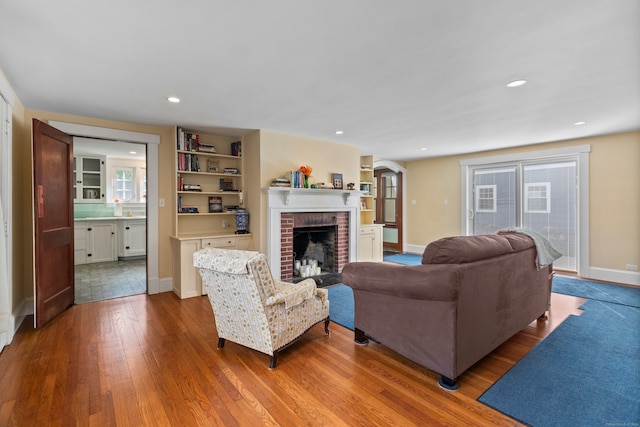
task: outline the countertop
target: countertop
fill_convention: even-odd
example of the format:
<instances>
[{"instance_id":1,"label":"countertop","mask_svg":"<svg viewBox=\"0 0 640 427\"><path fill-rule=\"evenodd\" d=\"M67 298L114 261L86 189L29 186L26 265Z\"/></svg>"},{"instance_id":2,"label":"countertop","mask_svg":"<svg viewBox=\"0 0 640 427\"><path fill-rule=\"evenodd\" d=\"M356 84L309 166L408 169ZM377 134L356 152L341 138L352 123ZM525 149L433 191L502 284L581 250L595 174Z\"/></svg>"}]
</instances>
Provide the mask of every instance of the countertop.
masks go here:
<instances>
[{"instance_id":1,"label":"countertop","mask_svg":"<svg viewBox=\"0 0 640 427\"><path fill-rule=\"evenodd\" d=\"M74 221L105 221L128 220L146 220L146 216L114 216L112 217L94 217L78 218L74 218Z\"/></svg>"}]
</instances>

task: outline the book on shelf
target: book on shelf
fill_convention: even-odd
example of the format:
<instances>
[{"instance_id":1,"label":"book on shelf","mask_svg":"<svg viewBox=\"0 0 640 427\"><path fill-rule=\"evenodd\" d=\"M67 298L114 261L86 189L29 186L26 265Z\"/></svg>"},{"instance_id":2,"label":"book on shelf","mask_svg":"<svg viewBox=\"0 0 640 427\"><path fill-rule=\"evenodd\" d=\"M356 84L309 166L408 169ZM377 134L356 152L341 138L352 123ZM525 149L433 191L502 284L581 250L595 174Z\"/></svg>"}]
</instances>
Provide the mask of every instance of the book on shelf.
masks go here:
<instances>
[{"instance_id":1,"label":"book on shelf","mask_svg":"<svg viewBox=\"0 0 640 427\"><path fill-rule=\"evenodd\" d=\"M287 178L287 179L290 183L290 187L293 188L305 188L305 176L303 172L299 170L292 170L294 171L290 171L286 174Z\"/></svg>"},{"instance_id":2,"label":"book on shelf","mask_svg":"<svg viewBox=\"0 0 640 427\"><path fill-rule=\"evenodd\" d=\"M198 146L198 150L199 152L210 153L216 153L216 150L214 145L211 145L199 143Z\"/></svg>"},{"instance_id":3,"label":"book on shelf","mask_svg":"<svg viewBox=\"0 0 640 427\"><path fill-rule=\"evenodd\" d=\"M208 200L209 210L210 213L214 213L223 212L222 198L218 196L209 196Z\"/></svg>"},{"instance_id":4,"label":"book on shelf","mask_svg":"<svg viewBox=\"0 0 640 427\"><path fill-rule=\"evenodd\" d=\"M177 143L177 149L183 151L197 151L199 147L199 134L192 132L183 130L182 128L178 128Z\"/></svg>"},{"instance_id":5,"label":"book on shelf","mask_svg":"<svg viewBox=\"0 0 640 427\"><path fill-rule=\"evenodd\" d=\"M178 171L196 172L200 172L200 167L199 160L198 156L194 154L184 153L178 153Z\"/></svg>"},{"instance_id":6,"label":"book on shelf","mask_svg":"<svg viewBox=\"0 0 640 427\"><path fill-rule=\"evenodd\" d=\"M199 208L196 206L182 206L181 213L199 213Z\"/></svg>"},{"instance_id":7,"label":"book on shelf","mask_svg":"<svg viewBox=\"0 0 640 427\"><path fill-rule=\"evenodd\" d=\"M178 194L177 203L177 212L180 213L199 213L199 210L197 206L187 206L182 204L182 196Z\"/></svg>"},{"instance_id":8,"label":"book on shelf","mask_svg":"<svg viewBox=\"0 0 640 427\"><path fill-rule=\"evenodd\" d=\"M238 156L239 158L242 154L241 149L241 141L231 142L231 154L234 156Z\"/></svg>"},{"instance_id":9,"label":"book on shelf","mask_svg":"<svg viewBox=\"0 0 640 427\"><path fill-rule=\"evenodd\" d=\"M239 174L239 170L237 168L229 167L225 167L224 169L224 173L227 174L232 174L236 175Z\"/></svg>"},{"instance_id":10,"label":"book on shelf","mask_svg":"<svg viewBox=\"0 0 640 427\"><path fill-rule=\"evenodd\" d=\"M226 178L220 178L220 191L234 191L233 188L233 183L232 179Z\"/></svg>"},{"instance_id":11,"label":"book on shelf","mask_svg":"<svg viewBox=\"0 0 640 427\"><path fill-rule=\"evenodd\" d=\"M207 162L207 171L210 173L215 173L219 172L220 168L219 161L218 159L208 159Z\"/></svg>"}]
</instances>

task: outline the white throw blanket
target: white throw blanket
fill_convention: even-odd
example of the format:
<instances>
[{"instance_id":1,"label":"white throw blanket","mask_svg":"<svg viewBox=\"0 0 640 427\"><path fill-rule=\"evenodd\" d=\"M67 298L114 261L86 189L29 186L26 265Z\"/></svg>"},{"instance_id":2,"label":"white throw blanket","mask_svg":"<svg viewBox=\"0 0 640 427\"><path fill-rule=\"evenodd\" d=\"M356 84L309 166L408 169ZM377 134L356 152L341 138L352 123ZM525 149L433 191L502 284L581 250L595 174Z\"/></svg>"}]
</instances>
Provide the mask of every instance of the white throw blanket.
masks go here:
<instances>
[{"instance_id":1,"label":"white throw blanket","mask_svg":"<svg viewBox=\"0 0 640 427\"><path fill-rule=\"evenodd\" d=\"M529 228L524 227L520 228L513 228L501 230L502 231L512 232L525 235L531 238L534 242L537 252L537 259L538 269L541 269L551 264L556 260L562 257L564 255L557 250L556 250L550 242L543 236L539 233Z\"/></svg>"}]
</instances>

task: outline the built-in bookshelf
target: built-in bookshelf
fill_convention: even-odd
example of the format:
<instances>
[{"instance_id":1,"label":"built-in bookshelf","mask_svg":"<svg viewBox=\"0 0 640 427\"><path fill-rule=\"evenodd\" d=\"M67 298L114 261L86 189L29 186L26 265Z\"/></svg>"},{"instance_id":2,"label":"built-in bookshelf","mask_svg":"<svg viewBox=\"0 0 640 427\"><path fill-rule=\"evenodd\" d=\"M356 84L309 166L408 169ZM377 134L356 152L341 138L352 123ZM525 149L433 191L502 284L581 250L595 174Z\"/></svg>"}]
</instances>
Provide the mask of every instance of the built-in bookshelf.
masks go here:
<instances>
[{"instance_id":1,"label":"built-in bookshelf","mask_svg":"<svg viewBox=\"0 0 640 427\"><path fill-rule=\"evenodd\" d=\"M242 193L243 185L241 147L240 141L233 137L214 135L178 128L176 132L175 169L175 211L174 236L227 232L231 233L235 232L235 221L234 217L236 210L242 206Z\"/></svg>"},{"instance_id":2,"label":"built-in bookshelf","mask_svg":"<svg viewBox=\"0 0 640 427\"><path fill-rule=\"evenodd\" d=\"M360 161L360 179L359 188L361 192L360 199L360 224L358 238L358 261L365 261L380 262L383 258L383 225L374 223L376 218L375 213L375 183L374 173L373 156L361 156Z\"/></svg>"},{"instance_id":3,"label":"built-in bookshelf","mask_svg":"<svg viewBox=\"0 0 640 427\"><path fill-rule=\"evenodd\" d=\"M362 193L360 197L360 222L362 225L369 224L373 224L375 217L374 212L375 208L374 203L374 197L373 193L374 189L374 179L373 156L361 156L360 161L361 165L360 170L360 190Z\"/></svg>"}]
</instances>

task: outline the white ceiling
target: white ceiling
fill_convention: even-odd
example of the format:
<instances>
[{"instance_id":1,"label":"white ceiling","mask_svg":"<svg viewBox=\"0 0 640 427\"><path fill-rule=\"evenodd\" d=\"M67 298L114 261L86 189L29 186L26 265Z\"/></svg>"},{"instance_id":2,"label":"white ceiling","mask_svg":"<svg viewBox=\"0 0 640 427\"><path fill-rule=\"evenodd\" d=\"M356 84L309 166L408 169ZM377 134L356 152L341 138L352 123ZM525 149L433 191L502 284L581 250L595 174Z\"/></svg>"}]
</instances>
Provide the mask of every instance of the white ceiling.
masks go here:
<instances>
[{"instance_id":1,"label":"white ceiling","mask_svg":"<svg viewBox=\"0 0 640 427\"><path fill-rule=\"evenodd\" d=\"M636 0L438 0L316 0L184 0L180 1L128 0L93 2L82 0L0 0L0 67L26 108L147 124L177 125L238 136L249 129L265 129L354 144L379 159L402 160L478 151L640 129L640 2ZM529 81L520 88L508 89L506 83L517 78ZM181 104L168 104L167 96L180 96ZM345 135L333 134L339 128Z\"/></svg>"}]
</instances>

